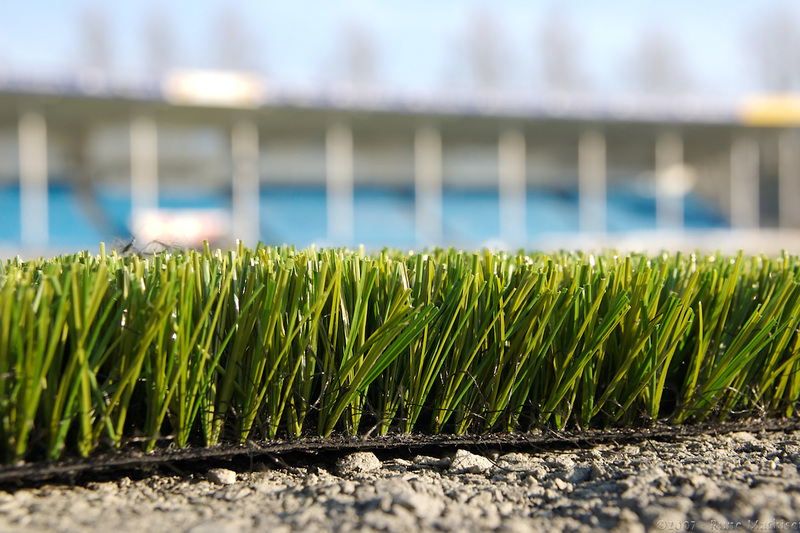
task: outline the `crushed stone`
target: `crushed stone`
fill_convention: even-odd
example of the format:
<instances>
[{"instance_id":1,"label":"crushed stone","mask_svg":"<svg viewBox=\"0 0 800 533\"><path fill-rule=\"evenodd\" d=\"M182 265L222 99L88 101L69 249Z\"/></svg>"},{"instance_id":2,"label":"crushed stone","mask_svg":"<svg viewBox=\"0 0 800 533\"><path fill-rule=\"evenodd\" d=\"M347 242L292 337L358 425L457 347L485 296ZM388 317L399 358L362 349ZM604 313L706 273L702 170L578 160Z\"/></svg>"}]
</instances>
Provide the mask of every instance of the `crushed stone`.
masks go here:
<instances>
[{"instance_id":1,"label":"crushed stone","mask_svg":"<svg viewBox=\"0 0 800 533\"><path fill-rule=\"evenodd\" d=\"M689 437L666 442L649 441L636 445L618 446L606 444L583 450L499 453L458 450L453 454L379 460L372 452L359 452L343 457L334 465L295 465L282 471L256 464L252 471L212 469L204 476L152 476L138 481L125 478L70 487L56 484L13 490L0 490L0 532L22 533L45 531L193 532L242 531L481 531L492 530L506 532L613 530L623 532L659 531L800 530L800 431Z\"/></svg>"}]
</instances>

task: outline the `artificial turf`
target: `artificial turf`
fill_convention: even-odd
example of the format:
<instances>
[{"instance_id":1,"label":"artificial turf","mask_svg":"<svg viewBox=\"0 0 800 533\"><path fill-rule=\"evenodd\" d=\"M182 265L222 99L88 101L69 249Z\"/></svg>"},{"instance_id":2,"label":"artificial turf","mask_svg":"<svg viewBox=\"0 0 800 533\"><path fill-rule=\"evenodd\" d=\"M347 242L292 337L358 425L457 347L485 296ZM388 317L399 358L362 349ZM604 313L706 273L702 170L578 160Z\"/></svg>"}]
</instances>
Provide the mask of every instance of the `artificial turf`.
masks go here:
<instances>
[{"instance_id":1,"label":"artificial turf","mask_svg":"<svg viewBox=\"0 0 800 533\"><path fill-rule=\"evenodd\" d=\"M139 443L146 451L167 444L178 447L315 435L405 432L468 433L527 430L533 427L572 428L642 425L661 419L674 424L723 420L743 414L794 417L800 392L800 256L657 255L505 253L434 250L418 253L388 250L375 254L339 249L239 248L230 250L170 251L152 256L84 253L26 262L15 260L0 265L0 456L6 462L58 458Z\"/></svg>"}]
</instances>

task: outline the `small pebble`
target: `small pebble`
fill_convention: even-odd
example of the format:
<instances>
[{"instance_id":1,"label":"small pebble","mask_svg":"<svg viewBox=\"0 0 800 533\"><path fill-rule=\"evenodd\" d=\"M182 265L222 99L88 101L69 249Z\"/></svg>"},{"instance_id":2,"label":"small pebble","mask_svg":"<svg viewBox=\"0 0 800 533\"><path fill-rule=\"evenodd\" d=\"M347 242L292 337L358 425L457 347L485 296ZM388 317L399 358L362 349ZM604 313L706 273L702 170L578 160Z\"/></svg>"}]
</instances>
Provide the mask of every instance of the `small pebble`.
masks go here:
<instances>
[{"instance_id":1,"label":"small pebble","mask_svg":"<svg viewBox=\"0 0 800 533\"><path fill-rule=\"evenodd\" d=\"M233 485L236 481L236 474L234 471L222 468L215 468L208 471L207 477L210 482L221 485Z\"/></svg>"},{"instance_id":2,"label":"small pebble","mask_svg":"<svg viewBox=\"0 0 800 533\"><path fill-rule=\"evenodd\" d=\"M365 473L380 469L382 464L375 454L371 452L355 452L344 457L338 460L336 466L337 473L342 476L350 475L356 473Z\"/></svg>"},{"instance_id":3,"label":"small pebble","mask_svg":"<svg viewBox=\"0 0 800 533\"><path fill-rule=\"evenodd\" d=\"M459 449L456 453L449 468L449 472L455 474L467 474L465 473L480 474L488 471L495 465L492 461L485 457L473 454L465 450Z\"/></svg>"}]
</instances>

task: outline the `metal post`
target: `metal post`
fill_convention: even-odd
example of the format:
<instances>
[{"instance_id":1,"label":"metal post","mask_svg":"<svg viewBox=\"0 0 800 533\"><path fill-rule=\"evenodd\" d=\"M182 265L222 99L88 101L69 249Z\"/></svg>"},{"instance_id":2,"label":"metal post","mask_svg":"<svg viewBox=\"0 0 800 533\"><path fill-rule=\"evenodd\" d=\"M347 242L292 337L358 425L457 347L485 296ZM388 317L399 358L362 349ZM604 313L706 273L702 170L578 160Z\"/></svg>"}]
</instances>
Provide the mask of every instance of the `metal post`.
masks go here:
<instances>
[{"instance_id":1,"label":"metal post","mask_svg":"<svg viewBox=\"0 0 800 533\"><path fill-rule=\"evenodd\" d=\"M326 137L326 162L327 212L328 238L331 243L341 245L353 244L354 235L353 180L353 144L351 128L342 124L335 124L328 129Z\"/></svg>"},{"instance_id":2,"label":"metal post","mask_svg":"<svg viewBox=\"0 0 800 533\"><path fill-rule=\"evenodd\" d=\"M417 130L415 137L415 218L417 244L422 247L440 244L442 237L442 147L440 131L430 127L424 127Z\"/></svg>"},{"instance_id":3,"label":"metal post","mask_svg":"<svg viewBox=\"0 0 800 533\"><path fill-rule=\"evenodd\" d=\"M781 229L797 229L800 225L800 211L798 207L800 203L800 157L798 153L800 146L797 130L786 130L780 135L778 148L779 152L778 190L779 194L779 220Z\"/></svg>"},{"instance_id":4,"label":"metal post","mask_svg":"<svg viewBox=\"0 0 800 533\"><path fill-rule=\"evenodd\" d=\"M656 225L658 229L682 230L684 225L684 212L683 197L685 193L685 179L683 161L683 141L681 136L673 132L661 133L656 140L655 155L656 189Z\"/></svg>"},{"instance_id":5,"label":"metal post","mask_svg":"<svg viewBox=\"0 0 800 533\"><path fill-rule=\"evenodd\" d=\"M48 244L49 236L48 205L48 169L47 146L47 128L44 116L37 112L26 112L20 117L18 133L19 139L20 204L21 243L25 246L43 247Z\"/></svg>"},{"instance_id":6,"label":"metal post","mask_svg":"<svg viewBox=\"0 0 800 533\"><path fill-rule=\"evenodd\" d=\"M750 137L739 137L734 140L731 147L730 197L731 207L731 227L737 229L757 228L759 223L759 148L756 140Z\"/></svg>"},{"instance_id":7,"label":"metal post","mask_svg":"<svg viewBox=\"0 0 800 533\"><path fill-rule=\"evenodd\" d=\"M500 232L502 240L509 246L523 246L526 239L526 148L524 135L519 130L509 130L500 135L498 146L500 221Z\"/></svg>"},{"instance_id":8,"label":"metal post","mask_svg":"<svg viewBox=\"0 0 800 533\"><path fill-rule=\"evenodd\" d=\"M260 232L259 167L260 156L259 149L259 136L257 126L250 121L242 120L234 124L231 135L231 145L233 166L232 185L233 236L246 244L253 245L258 241Z\"/></svg>"},{"instance_id":9,"label":"metal post","mask_svg":"<svg viewBox=\"0 0 800 533\"><path fill-rule=\"evenodd\" d=\"M579 139L579 224L581 232L606 232L606 142L603 133L596 131L585 131Z\"/></svg>"},{"instance_id":10,"label":"metal post","mask_svg":"<svg viewBox=\"0 0 800 533\"><path fill-rule=\"evenodd\" d=\"M131 223L135 224L144 212L158 207L158 135L156 121L150 117L140 116L132 119L130 127L131 188Z\"/></svg>"}]
</instances>

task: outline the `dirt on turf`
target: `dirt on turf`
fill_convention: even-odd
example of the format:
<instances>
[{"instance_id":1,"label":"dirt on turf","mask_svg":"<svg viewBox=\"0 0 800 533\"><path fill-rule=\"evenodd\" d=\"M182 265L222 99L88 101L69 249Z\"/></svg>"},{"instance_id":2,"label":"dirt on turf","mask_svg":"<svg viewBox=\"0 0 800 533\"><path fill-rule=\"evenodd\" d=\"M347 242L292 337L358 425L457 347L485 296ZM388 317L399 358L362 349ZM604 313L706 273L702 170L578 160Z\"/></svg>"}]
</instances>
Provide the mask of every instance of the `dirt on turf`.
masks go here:
<instances>
[{"instance_id":1,"label":"dirt on turf","mask_svg":"<svg viewBox=\"0 0 800 533\"><path fill-rule=\"evenodd\" d=\"M581 449L501 452L487 448L479 452L458 448L432 455L414 455L392 452L357 451L335 458L324 456L298 464L255 463L229 468L213 468L200 472L133 476L71 485L60 483L0 490L0 532L88 531L146 532L351 531L587 531L603 529L622 531L800 531L800 432L792 431L691 436L664 441L649 439L627 444L604 443Z\"/></svg>"}]
</instances>

